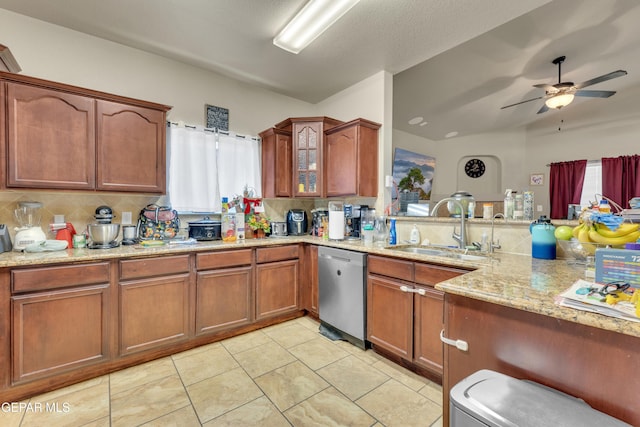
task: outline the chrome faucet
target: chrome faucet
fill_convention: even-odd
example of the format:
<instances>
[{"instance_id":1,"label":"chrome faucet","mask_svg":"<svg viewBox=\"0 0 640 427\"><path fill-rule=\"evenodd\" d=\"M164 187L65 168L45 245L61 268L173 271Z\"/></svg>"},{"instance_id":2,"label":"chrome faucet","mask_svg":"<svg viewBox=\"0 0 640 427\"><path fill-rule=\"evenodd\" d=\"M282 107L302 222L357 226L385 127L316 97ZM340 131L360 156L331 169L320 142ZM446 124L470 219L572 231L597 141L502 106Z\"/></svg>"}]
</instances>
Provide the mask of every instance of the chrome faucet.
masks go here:
<instances>
[{"instance_id":1,"label":"chrome faucet","mask_svg":"<svg viewBox=\"0 0 640 427\"><path fill-rule=\"evenodd\" d=\"M496 249L501 249L501 245L499 243L499 239L498 242L494 242L494 222L497 217L502 217L505 221L506 222L506 218L504 214L502 213L497 213L492 217L491 228L491 235L489 245L489 253L493 253L495 248Z\"/></svg>"},{"instance_id":2,"label":"chrome faucet","mask_svg":"<svg viewBox=\"0 0 640 427\"><path fill-rule=\"evenodd\" d=\"M459 207L461 220L461 230L458 235L455 231L455 226L451 237L457 242L460 249L466 249L466 242L465 215L465 210L462 204L458 200L454 198L449 197L440 200L431 210L430 216L435 216L439 208L443 203L451 201Z\"/></svg>"}]
</instances>

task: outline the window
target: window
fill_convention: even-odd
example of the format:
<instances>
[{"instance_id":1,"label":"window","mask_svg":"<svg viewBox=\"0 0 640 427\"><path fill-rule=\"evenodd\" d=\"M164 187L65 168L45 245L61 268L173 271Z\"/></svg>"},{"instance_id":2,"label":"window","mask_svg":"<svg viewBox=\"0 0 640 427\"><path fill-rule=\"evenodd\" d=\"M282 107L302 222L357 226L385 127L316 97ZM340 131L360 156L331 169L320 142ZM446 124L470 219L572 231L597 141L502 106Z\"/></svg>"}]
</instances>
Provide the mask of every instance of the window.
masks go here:
<instances>
[{"instance_id":1,"label":"window","mask_svg":"<svg viewBox=\"0 0 640 427\"><path fill-rule=\"evenodd\" d=\"M589 204L596 201L596 195L602 195L602 162L599 160L594 160L592 161L588 161L586 168L582 191L580 203L583 207L591 205Z\"/></svg>"}]
</instances>

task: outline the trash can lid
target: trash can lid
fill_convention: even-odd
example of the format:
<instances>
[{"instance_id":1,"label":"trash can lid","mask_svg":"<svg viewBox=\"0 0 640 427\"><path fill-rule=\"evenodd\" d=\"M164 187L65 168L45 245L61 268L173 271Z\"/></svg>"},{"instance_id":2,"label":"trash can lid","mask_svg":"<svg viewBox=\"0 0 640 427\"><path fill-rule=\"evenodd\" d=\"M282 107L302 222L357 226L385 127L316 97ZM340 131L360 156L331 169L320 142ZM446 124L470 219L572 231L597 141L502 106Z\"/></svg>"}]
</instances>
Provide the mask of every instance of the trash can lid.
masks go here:
<instances>
[{"instance_id":1,"label":"trash can lid","mask_svg":"<svg viewBox=\"0 0 640 427\"><path fill-rule=\"evenodd\" d=\"M537 383L518 379L490 370L481 370L466 378L452 388L450 394L451 406L459 409L492 427L513 427L522 426L537 427L560 426L566 427L607 426L631 426L594 409L582 400Z\"/></svg>"}]
</instances>

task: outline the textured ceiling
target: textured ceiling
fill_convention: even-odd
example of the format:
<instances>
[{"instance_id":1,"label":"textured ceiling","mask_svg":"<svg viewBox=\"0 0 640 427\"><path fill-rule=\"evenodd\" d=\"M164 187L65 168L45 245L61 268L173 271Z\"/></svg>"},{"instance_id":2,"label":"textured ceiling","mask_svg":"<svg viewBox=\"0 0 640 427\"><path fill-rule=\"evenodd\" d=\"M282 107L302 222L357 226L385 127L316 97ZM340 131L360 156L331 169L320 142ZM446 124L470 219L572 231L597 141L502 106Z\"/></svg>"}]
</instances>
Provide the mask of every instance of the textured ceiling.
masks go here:
<instances>
[{"instance_id":1,"label":"textured ceiling","mask_svg":"<svg viewBox=\"0 0 640 427\"><path fill-rule=\"evenodd\" d=\"M534 102L502 111L501 106L542 95L532 84L557 82L557 69L549 62L558 55L568 56L563 68L564 80L580 82L617 69L629 70L628 76L597 85L594 89L621 90L637 84L640 73L637 64L640 34L636 29L640 20L640 3L635 0L482 0L362 0L332 27L297 56L272 45L272 38L304 4L305 0L0 0L0 7L5 9L195 65L299 99L315 103L382 70L394 73L394 127L435 140L452 131L465 135L524 125L543 118L535 114L541 104ZM605 103L612 105L620 95L607 99L581 99L573 103ZM413 126L406 122L416 116L422 116L428 124ZM550 117L559 112L553 111L540 116Z\"/></svg>"}]
</instances>

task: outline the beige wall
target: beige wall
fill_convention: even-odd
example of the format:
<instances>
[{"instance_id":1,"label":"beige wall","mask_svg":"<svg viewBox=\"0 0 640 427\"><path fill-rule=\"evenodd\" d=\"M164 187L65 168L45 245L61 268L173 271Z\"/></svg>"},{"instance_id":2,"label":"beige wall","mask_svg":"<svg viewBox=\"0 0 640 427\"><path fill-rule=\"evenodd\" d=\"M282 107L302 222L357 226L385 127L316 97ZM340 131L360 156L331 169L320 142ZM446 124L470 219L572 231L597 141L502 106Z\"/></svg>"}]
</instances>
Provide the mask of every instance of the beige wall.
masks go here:
<instances>
[{"instance_id":1,"label":"beige wall","mask_svg":"<svg viewBox=\"0 0 640 427\"><path fill-rule=\"evenodd\" d=\"M169 120L204 125L205 103L228 108L230 112L230 129L239 133L254 135L287 117L326 115L345 121L360 117L386 124L381 131L381 167L391 167L382 158L391 148L390 122L391 76L383 71L317 104L310 104L195 67L0 9L0 43L8 45L22 68L22 74L173 106L168 116ZM103 204L111 205L119 219L122 211L132 211L135 218L142 207L153 202L165 203L165 199L152 196L66 192L45 192L4 191L0 193L0 222L14 227L13 209L18 200L38 200L44 203L43 224L51 223L54 214L63 214L79 230L91 223L95 208ZM287 209L296 207L311 210L314 201L267 200L267 213L275 220L282 220ZM326 206L326 201L318 201L320 206Z\"/></svg>"}]
</instances>

